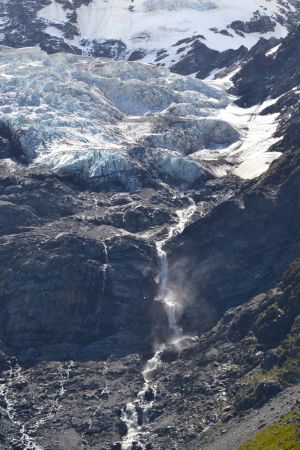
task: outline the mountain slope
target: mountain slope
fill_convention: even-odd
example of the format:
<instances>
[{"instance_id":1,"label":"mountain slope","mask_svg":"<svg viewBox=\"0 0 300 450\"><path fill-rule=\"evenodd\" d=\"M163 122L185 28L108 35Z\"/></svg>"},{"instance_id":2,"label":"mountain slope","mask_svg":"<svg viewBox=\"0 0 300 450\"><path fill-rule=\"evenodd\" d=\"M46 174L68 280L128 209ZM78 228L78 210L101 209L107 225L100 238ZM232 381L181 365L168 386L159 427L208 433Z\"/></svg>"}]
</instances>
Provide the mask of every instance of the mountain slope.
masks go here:
<instances>
[{"instance_id":1,"label":"mountain slope","mask_svg":"<svg viewBox=\"0 0 300 450\"><path fill-rule=\"evenodd\" d=\"M299 234L300 139L299 134L299 1L153 1L27 0L1 1L0 93L0 448L16 450L224 450L246 445L257 432L289 413L300 395L299 328L300 257Z\"/></svg>"},{"instance_id":2,"label":"mountain slope","mask_svg":"<svg viewBox=\"0 0 300 450\"><path fill-rule=\"evenodd\" d=\"M6 285L1 292L2 305L11 284L12 292L6 314L2 309L2 317L12 317L2 328L2 337L6 342L1 354L1 444L15 449L31 441L33 448L94 448L120 449L122 439L127 430L121 418L123 409L129 401L134 401L143 384L141 373L151 330L153 340L166 328L166 322L156 322L164 314L159 307L154 314L151 296L142 303L138 293L149 292L150 273L146 266L153 264L145 257L149 252L142 241L122 236L117 239L107 235L108 228L82 215L79 224L74 215L33 230L18 230L18 234L6 235L3 241L2 257L11 255L13 262L3 262L9 272L5 275ZM268 246L258 242L260 257L253 261L261 274L260 265L278 266L278 271L269 271L268 288L256 277L256 296L252 299L247 286L239 290L242 304L227 311L217 324L201 293L193 297L196 302L194 309L185 308L181 323L187 332L191 323L211 328L199 337L182 341L181 346L171 345L164 350L161 363L152 374L157 396L150 409L149 422L145 423L138 437L140 448L168 449L178 445L187 449L223 449L224 445L235 448L256 433L260 428L277 420L294 406L299 394L299 259L300 252L296 233L299 213L299 152L287 155L239 196L246 198L255 194L255 201L246 206L247 221L239 226L236 241L242 244L238 252L239 262L244 261L245 246L254 244L247 228L250 220L260 223L265 232L260 239L282 244L277 253L284 254L284 259L276 255L271 261ZM87 310L87 305L93 306L94 293L88 293L92 283L103 278L95 272L98 265L101 272L103 241L108 247L108 276L105 290L99 285L98 294L105 292L106 304L99 327L100 335L87 335L96 331L93 312ZM171 245L171 260L180 261L176 253L185 251L189 239L192 243L192 253L196 253L203 239L194 229L204 227L207 218L201 218ZM232 212L230 223L221 216L214 217L214 229L206 234L212 248L216 239L224 229L225 237L233 223L238 224L237 209ZM272 229L266 227L266 198L274 191L271 221L277 222L278 230L292 233L276 239ZM20 196L20 178L14 188L11 174L6 174L4 181L12 201ZM225 294L235 293L237 282L230 278L221 283L215 277L215 282ZM278 218L287 202L289 227L282 227ZM44 174L44 190L39 194L48 202L45 192L51 188L50 175ZM35 328L35 320L45 320L46 334ZM91 215L88 194L84 194L82 207ZM25 178L21 197L33 189ZM106 200L106 209L113 213L113 207L108 202L116 202L116 195ZM41 180L41 173L32 172L33 181ZM31 259L24 250L24 244L30 245ZM123 298L115 298L118 283ZM184 282L188 287L192 280L186 276ZM201 261L191 267L201 270ZM33 298L39 299L42 314ZM23 249L16 260L16 248ZM117 335L113 335L113 324L117 325ZM55 278L63 284L65 290L58 286ZM42 297L37 288L47 291ZM42 252L48 254L48 258L41 259ZM230 204L224 204L223 209L230 209ZM80 298L85 308L79 309ZM190 311L195 321L188 319ZM214 209L208 216L216 216ZM206 264L206 273L212 269ZM143 273L147 273L147 278L141 279ZM55 322L49 319L55 313ZM250 274L248 281L254 283ZM86 336L79 335L85 330Z\"/></svg>"}]
</instances>

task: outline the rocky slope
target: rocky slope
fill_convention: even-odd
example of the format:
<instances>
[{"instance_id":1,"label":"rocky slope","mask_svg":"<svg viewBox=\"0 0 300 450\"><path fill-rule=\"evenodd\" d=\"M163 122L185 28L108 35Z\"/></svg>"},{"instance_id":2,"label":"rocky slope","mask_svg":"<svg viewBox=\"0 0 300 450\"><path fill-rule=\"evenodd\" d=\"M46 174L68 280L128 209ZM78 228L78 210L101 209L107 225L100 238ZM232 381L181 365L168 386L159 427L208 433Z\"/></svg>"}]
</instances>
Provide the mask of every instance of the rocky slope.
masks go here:
<instances>
[{"instance_id":1,"label":"rocky slope","mask_svg":"<svg viewBox=\"0 0 300 450\"><path fill-rule=\"evenodd\" d=\"M132 237L125 263L117 266L116 249L124 262L126 236L114 250L114 238L106 234L105 238L109 251L107 285L114 289L114 283L122 283L119 288L123 296L116 305L114 295L106 293L104 299L108 304L102 314L104 324L98 322L102 335L95 336L97 329L95 313L90 313L87 307L104 288L101 284L93 296L93 279L89 273L98 257L100 273L93 276L99 284L103 281L103 231L112 232L108 227L97 226L82 214L75 232L76 216L50 220L47 225L34 227L39 233L39 241L34 241L34 231L19 228L11 234L5 233L2 257L12 255L13 260L2 263L14 277L5 274L6 286L1 290L3 323L1 328L3 341L1 361L1 442L4 448L94 448L119 449L126 430L121 419L122 409L129 400L134 400L143 383L141 370L149 342L150 326L157 339L167 325L162 322L158 329L158 317L164 314L156 309L153 321L149 282L149 271L146 278L147 286L137 285L137 294L133 291L135 273L129 257L140 272L146 268L142 258L145 250L137 240L138 249L133 251ZM182 448L221 448L227 442L235 448L259 429L277 419L294 405L300 389L291 387L299 382L299 356L297 351L299 338L299 262L291 261L300 256L292 226L299 214L298 195L290 196L299 186L299 153L294 153L272 166L269 172L240 194L240 200L256 195L256 201L246 205L247 221L239 223L237 206L234 211L228 202L216 208L190 226L170 247L171 261L183 254L190 240L194 243L193 255L201 255L196 266L193 260L190 269L198 267L203 279L202 260L206 256L198 252L202 231L195 234L194 229L204 227L220 208L231 210L232 220L214 219L214 227L206 238L213 249L217 225L225 233L231 230L232 223L238 223L243 242L237 254L247 258L249 270L255 265L258 273L267 265L273 267L265 281L247 274L233 278L224 268L222 283L223 300L228 305L220 304L217 293L209 305L203 294L184 297L195 301L193 309L189 303L180 321L187 333L191 324L205 329L232 303L245 303L227 311L219 323L198 338L182 340L180 348L172 345L163 351L161 364L151 376L156 388L156 398L150 412L149 421L142 429L139 441L147 449ZM265 223L267 202L273 202L273 215L287 202L289 236L277 236ZM261 253L255 257L244 248L249 239L248 227L255 221L262 224L267 233L252 251ZM28 175L25 183L32 198L27 204L36 203L41 194L50 203L50 186L57 183L56 196L63 184L55 177L45 174L48 186L36 195ZM271 251L267 241L268 235L281 244L280 255ZM139 299L133 299L141 293L149 292L149 307ZM270 217L270 222L277 222L279 231L282 227L278 214ZM88 195L84 192L79 194L76 205L80 198L86 207ZM25 195L24 185L19 177L16 187ZM113 194L109 202L123 199L127 197ZM119 322L116 329L108 321L109 317ZM41 179L41 174L31 173L32 180ZM70 238L76 241L73 257ZM71 184L67 204L72 208L71 196ZM31 254L29 259L24 246L30 246ZM119 282L110 275L119 271ZM14 297L9 297L9 285L14 291ZM239 278L244 279L242 296ZM236 434L238 427L249 431ZM27 278L22 278L22 270L27 270ZM63 290L51 276L64 285ZM254 291L260 294L249 300ZM259 408L253 416L251 408ZM91 228L95 239L90 240ZM137 272L139 283L144 283ZM190 286L187 278L184 287ZM242 239L236 234L236 242Z\"/></svg>"},{"instance_id":2,"label":"rocky slope","mask_svg":"<svg viewBox=\"0 0 300 450\"><path fill-rule=\"evenodd\" d=\"M293 223L297 223L299 211L298 199L290 193L299 191L299 152L276 163L264 177L244 192L239 200L252 198L253 202L247 201L242 208L233 205L228 202L219 206L206 217L194 223L175 241L171 250L171 257L181 268L179 280L174 279L174 283L182 284L182 272L188 263L189 273L184 289L187 306L181 319L185 329L192 325L204 329L219 316L224 316L216 327L201 335L199 341L180 353L173 350L166 358L166 363L155 375L161 389L156 412L159 417L157 423L154 411L153 432L157 433L152 443L160 442L160 448L168 448L166 442L181 443L182 448L222 448L222 438L216 439L216 434L222 436L235 448L242 443L247 433L240 435L236 433L236 416L240 416L244 427L253 425L247 414L253 408L258 409L288 386L299 383L299 259L298 230L293 231ZM289 223L282 223L273 215L278 207L280 217L283 210L291 213L285 217ZM288 410L299 396L299 389L284 408ZM269 408L269 416L264 413L264 425L273 421L274 417ZM279 234L285 229L291 233L292 243L288 237ZM226 252L226 264L224 263L223 250L230 241L230 248ZM163 422L166 431L162 437L159 428ZM228 304L243 304L228 310ZM255 233L262 225L266 232ZM272 229L271 223L279 225L277 231ZM211 248L209 261L205 250ZM268 208L268 202L273 203L272 212ZM192 298L197 299L193 307L190 303ZM246 222L240 222L240 211ZM281 400L277 413L284 406ZM234 240L230 235L235 227ZM186 264L179 264L183 257ZM188 262L185 255L186 250L189 256ZM193 241L193 250L188 244ZM224 300L227 310L224 315ZM261 426L257 421L256 430ZM220 226L219 232L215 224ZM272 244L267 236L271 236Z\"/></svg>"},{"instance_id":3,"label":"rocky slope","mask_svg":"<svg viewBox=\"0 0 300 450\"><path fill-rule=\"evenodd\" d=\"M0 447L6 449L184 450L237 448L259 431L289 412L299 397L299 293L300 267L299 226L299 30L294 29L299 12L298 2L244 2L238 11L236 1L228 2L228 19L220 2L134 2L121 8L119 2L49 1L0 2L3 46L0 50L0 266ZM196 21L208 17L218 21L218 29L204 29L206 39L194 35L194 27L171 33L172 41L165 40L169 30L162 29L163 47L150 37L146 48L103 34L103 41L94 33L107 31L112 20L139 15L138 25L144 29L151 17L167 10L177 28L179 15L191 17L191 7ZM161 50L161 63L182 74L198 73L197 77L184 77L152 64L94 59L92 55L154 62ZM174 62L169 55L180 47L185 47ZM217 68L225 70L215 72L205 81L198 80ZM90 19L89 36L83 26ZM213 47L222 40L226 48ZM39 44L46 52L36 47L19 47Z\"/></svg>"}]
</instances>

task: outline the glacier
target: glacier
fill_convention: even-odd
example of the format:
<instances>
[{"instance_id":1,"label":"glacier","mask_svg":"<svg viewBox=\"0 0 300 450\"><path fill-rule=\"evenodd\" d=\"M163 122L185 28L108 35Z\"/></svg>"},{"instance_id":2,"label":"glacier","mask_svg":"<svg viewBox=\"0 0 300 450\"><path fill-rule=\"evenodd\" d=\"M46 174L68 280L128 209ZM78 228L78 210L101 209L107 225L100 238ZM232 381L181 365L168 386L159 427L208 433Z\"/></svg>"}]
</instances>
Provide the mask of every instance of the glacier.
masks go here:
<instances>
[{"instance_id":1,"label":"glacier","mask_svg":"<svg viewBox=\"0 0 300 450\"><path fill-rule=\"evenodd\" d=\"M38 47L20 49L0 48L0 123L8 128L20 146L28 164L62 175L75 176L98 187L111 186L115 184L131 191L155 183L159 180L177 186L191 187L207 179L233 173L243 178L253 178L263 172L280 153L267 151L276 140L272 137L277 128L276 114L263 116L259 114L264 105L254 109L245 110L234 105L234 97L227 94L221 82L204 81L171 73L167 68L136 62L128 62L64 54L47 55Z\"/></svg>"}]
</instances>

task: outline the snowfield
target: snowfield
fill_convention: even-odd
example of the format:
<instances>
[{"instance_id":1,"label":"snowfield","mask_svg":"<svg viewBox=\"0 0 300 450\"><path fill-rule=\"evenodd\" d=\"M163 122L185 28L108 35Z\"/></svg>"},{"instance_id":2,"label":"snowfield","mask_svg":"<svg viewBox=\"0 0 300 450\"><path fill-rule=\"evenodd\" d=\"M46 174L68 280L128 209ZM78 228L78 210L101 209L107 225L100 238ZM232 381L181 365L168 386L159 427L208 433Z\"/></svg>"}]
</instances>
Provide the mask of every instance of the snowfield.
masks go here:
<instances>
[{"instance_id":1,"label":"snowfield","mask_svg":"<svg viewBox=\"0 0 300 450\"><path fill-rule=\"evenodd\" d=\"M274 36L278 38L286 36L287 30L280 17L291 10L293 7L275 0L129 0L93 0L87 5L83 4L76 11L76 23L78 35L71 39L65 39L67 44L74 45L86 51L86 41L120 40L128 47L122 58L126 58L132 51L141 50L145 52L144 62L154 62L160 49L165 49L168 55L163 60L164 64L170 65L177 61L182 55L177 53L178 48L176 44L180 41L198 36L207 47L220 51L231 49L236 49L242 45L250 48L257 43L262 34L258 32L239 33L228 27L233 21L248 22L253 19L255 14L270 18L274 23L274 29L262 33L266 39ZM48 25L47 32L51 35L57 36L60 32L59 27L68 20L71 10L53 0L50 4L39 11L38 17ZM190 47L191 43L186 42L186 52Z\"/></svg>"},{"instance_id":2,"label":"snowfield","mask_svg":"<svg viewBox=\"0 0 300 450\"><path fill-rule=\"evenodd\" d=\"M113 179L132 190L142 186L148 175L153 173L176 184L189 186L202 180L204 176L221 176L230 171L244 178L252 178L262 173L279 154L267 152L269 148L275 141L273 135L276 129L276 115L259 116L262 107L244 110L232 104L232 99L214 82L206 82L170 73L168 69L138 62L127 62L95 59L67 54L48 55L37 48L15 49L2 49L0 53L0 122L8 126L17 137L30 163L60 174L71 174L101 184Z\"/></svg>"}]
</instances>

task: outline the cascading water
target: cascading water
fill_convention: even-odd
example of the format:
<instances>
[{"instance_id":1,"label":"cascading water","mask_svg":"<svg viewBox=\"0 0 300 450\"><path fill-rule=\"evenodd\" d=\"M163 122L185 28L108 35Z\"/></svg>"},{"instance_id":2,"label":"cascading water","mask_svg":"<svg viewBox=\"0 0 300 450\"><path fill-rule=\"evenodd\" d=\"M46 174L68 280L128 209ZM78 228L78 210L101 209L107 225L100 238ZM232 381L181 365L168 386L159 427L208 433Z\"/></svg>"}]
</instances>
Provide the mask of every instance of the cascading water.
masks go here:
<instances>
[{"instance_id":1,"label":"cascading water","mask_svg":"<svg viewBox=\"0 0 300 450\"><path fill-rule=\"evenodd\" d=\"M186 208L177 211L178 221L174 226L170 227L167 237L155 243L160 262L160 283L158 297L163 302L168 319L169 333L170 337L166 343L161 343L156 349L154 356L147 361L142 373L144 380L144 384L143 389L139 392L135 401L127 404L123 411L121 418L127 428L127 433L122 442L122 450L139 450L144 448L138 439L142 434L145 438L147 433L143 428L149 421L149 412L151 411L156 395L156 385L152 381L152 374L157 369L161 362L161 355L167 344L177 344L184 338L183 333L177 321L180 305L180 303L176 293L169 284L169 271L167 254L164 248L165 244L171 239L182 232L194 213L196 208L196 203L190 199L190 205Z\"/></svg>"},{"instance_id":2,"label":"cascading water","mask_svg":"<svg viewBox=\"0 0 300 450\"><path fill-rule=\"evenodd\" d=\"M102 294L102 298L104 297L105 289L106 289L107 275L108 263L109 265L108 258L108 249L107 245L105 241L103 241L102 244L103 244L105 259L105 263L103 266L103 279Z\"/></svg>"},{"instance_id":3,"label":"cascading water","mask_svg":"<svg viewBox=\"0 0 300 450\"><path fill-rule=\"evenodd\" d=\"M13 382L19 381L20 382L25 382L27 385L27 381L22 372L21 367L17 364L10 367L9 372L9 378L8 383L2 385L0 389L0 393L4 400L6 405L6 409L7 415L9 419L15 428L19 430L20 440L20 448L27 450L42 450L42 447L36 443L34 439L30 436L28 428L28 424L25 422L23 423L19 416L18 411L16 407L17 403L17 399L12 389L11 389ZM34 431L32 427L29 431Z\"/></svg>"},{"instance_id":4,"label":"cascading water","mask_svg":"<svg viewBox=\"0 0 300 450\"><path fill-rule=\"evenodd\" d=\"M102 242L104 253L105 262L102 267L103 271L103 275L102 288L101 295L99 299L96 311L97 323L96 328L98 331L100 326L101 312L103 300L105 293L107 281L107 272L109 263L108 258L108 247L105 241Z\"/></svg>"}]
</instances>

